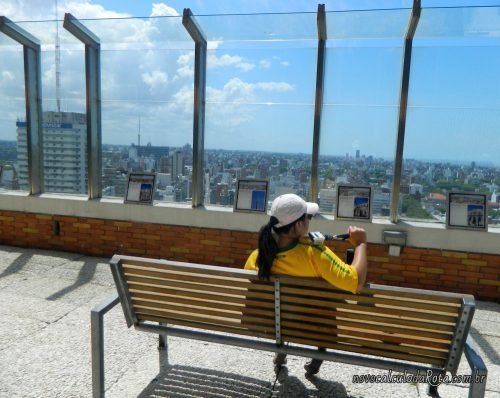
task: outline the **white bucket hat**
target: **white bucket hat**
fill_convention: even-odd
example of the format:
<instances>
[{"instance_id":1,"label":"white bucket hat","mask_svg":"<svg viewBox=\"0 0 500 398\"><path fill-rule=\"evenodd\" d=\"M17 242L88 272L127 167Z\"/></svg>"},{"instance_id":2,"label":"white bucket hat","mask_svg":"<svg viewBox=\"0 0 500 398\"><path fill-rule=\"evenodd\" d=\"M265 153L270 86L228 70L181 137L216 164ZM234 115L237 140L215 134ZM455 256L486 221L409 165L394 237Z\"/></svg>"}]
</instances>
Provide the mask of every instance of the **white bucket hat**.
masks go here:
<instances>
[{"instance_id":1,"label":"white bucket hat","mask_svg":"<svg viewBox=\"0 0 500 398\"><path fill-rule=\"evenodd\" d=\"M299 219L303 214L314 215L318 212L319 208L317 203L307 202L297 195L295 194L285 194L279 196L273 201L270 214L278 219L278 224L274 225L275 228L279 228L287 225Z\"/></svg>"}]
</instances>

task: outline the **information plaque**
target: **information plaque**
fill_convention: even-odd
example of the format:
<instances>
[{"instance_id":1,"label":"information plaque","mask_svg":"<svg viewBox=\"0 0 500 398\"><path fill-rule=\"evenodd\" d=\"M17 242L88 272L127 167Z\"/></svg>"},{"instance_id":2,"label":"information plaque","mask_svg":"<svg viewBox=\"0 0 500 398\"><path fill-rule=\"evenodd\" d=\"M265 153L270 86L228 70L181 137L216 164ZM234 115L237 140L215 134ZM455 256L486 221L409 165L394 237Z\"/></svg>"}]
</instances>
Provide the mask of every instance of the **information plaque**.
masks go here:
<instances>
[{"instance_id":1,"label":"information plaque","mask_svg":"<svg viewBox=\"0 0 500 398\"><path fill-rule=\"evenodd\" d=\"M462 192L448 192L447 203L446 224L448 228L456 228L487 231L487 194Z\"/></svg>"},{"instance_id":2,"label":"information plaque","mask_svg":"<svg viewBox=\"0 0 500 398\"><path fill-rule=\"evenodd\" d=\"M156 173L149 173L131 172L128 176L128 181L127 188L125 196L125 203L146 204L150 205L153 203L156 177Z\"/></svg>"},{"instance_id":3,"label":"information plaque","mask_svg":"<svg viewBox=\"0 0 500 398\"><path fill-rule=\"evenodd\" d=\"M259 212L264 213L266 212L269 181L265 179L238 179L236 189L236 195L234 203L234 212Z\"/></svg>"},{"instance_id":4,"label":"information plaque","mask_svg":"<svg viewBox=\"0 0 500 398\"><path fill-rule=\"evenodd\" d=\"M372 196L372 190L371 186L342 185L338 185L337 190L337 195L336 218L363 220L367 221L371 220Z\"/></svg>"}]
</instances>

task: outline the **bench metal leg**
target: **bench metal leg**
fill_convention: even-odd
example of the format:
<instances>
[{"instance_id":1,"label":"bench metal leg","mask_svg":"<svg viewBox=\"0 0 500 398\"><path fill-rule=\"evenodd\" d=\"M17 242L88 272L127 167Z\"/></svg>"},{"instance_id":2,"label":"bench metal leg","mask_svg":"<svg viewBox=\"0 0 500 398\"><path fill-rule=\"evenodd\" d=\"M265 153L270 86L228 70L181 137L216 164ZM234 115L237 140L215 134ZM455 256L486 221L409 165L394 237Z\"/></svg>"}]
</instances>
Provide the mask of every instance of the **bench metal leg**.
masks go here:
<instances>
[{"instance_id":1,"label":"bench metal leg","mask_svg":"<svg viewBox=\"0 0 500 398\"><path fill-rule=\"evenodd\" d=\"M466 357L472 372L470 377L472 377L469 389L469 398L483 398L485 394L487 377L487 369L485 363L479 355L476 345L471 335L469 334L465 345L464 350Z\"/></svg>"},{"instance_id":2,"label":"bench metal leg","mask_svg":"<svg viewBox=\"0 0 500 398\"><path fill-rule=\"evenodd\" d=\"M163 334L159 334L159 342L158 346L159 356L159 367L160 373L161 373L167 369L168 365L168 348L167 335ZM167 325L163 323L159 323L160 326L165 326Z\"/></svg>"},{"instance_id":3,"label":"bench metal leg","mask_svg":"<svg viewBox=\"0 0 500 398\"><path fill-rule=\"evenodd\" d=\"M105 378L104 365L104 315L120 301L117 293L114 294L95 307L91 311L91 348L92 370L92 390L93 398L104 398L105 394L104 376Z\"/></svg>"}]
</instances>

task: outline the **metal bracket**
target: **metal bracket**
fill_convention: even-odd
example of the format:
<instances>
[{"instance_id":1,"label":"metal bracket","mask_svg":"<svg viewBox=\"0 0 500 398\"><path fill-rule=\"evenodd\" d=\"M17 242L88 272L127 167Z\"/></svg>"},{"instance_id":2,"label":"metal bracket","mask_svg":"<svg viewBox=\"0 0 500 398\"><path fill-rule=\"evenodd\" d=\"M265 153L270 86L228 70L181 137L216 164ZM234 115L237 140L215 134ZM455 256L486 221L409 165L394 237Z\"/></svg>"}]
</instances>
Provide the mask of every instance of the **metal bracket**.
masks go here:
<instances>
[{"instance_id":1,"label":"metal bracket","mask_svg":"<svg viewBox=\"0 0 500 398\"><path fill-rule=\"evenodd\" d=\"M457 321L456 327L451 344L449 355L445 366L445 370L451 372L452 374L456 374L460 359L463 352L475 309L474 303L466 302L469 300L464 300L461 310L459 318Z\"/></svg>"},{"instance_id":2,"label":"metal bracket","mask_svg":"<svg viewBox=\"0 0 500 398\"><path fill-rule=\"evenodd\" d=\"M275 310L275 326L276 342L277 346L282 344L281 331L281 316L280 311L281 313L280 302L280 281L279 277L275 277L274 282L274 288Z\"/></svg>"}]
</instances>

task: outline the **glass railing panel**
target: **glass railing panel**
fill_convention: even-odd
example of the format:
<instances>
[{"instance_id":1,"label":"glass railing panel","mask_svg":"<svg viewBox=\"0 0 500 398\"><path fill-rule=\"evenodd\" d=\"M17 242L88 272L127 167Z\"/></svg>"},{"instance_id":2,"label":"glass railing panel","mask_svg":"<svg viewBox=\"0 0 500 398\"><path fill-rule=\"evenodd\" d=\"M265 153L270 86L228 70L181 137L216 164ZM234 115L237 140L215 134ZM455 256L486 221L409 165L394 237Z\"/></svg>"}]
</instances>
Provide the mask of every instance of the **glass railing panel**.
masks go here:
<instances>
[{"instance_id":1,"label":"glass railing panel","mask_svg":"<svg viewBox=\"0 0 500 398\"><path fill-rule=\"evenodd\" d=\"M347 40L333 41L327 48L325 71L324 103L322 112L318 188L320 208L322 212L335 214L337 207L337 186L347 184L373 187L372 216L389 216L393 176L401 78L402 56L402 40L393 39L389 42L384 39L351 43Z\"/></svg>"},{"instance_id":2,"label":"glass railing panel","mask_svg":"<svg viewBox=\"0 0 500 398\"><path fill-rule=\"evenodd\" d=\"M397 39L404 37L406 29L411 12L411 2L405 2L406 4L410 3L409 7L382 9L335 10L335 11L326 10L326 23L328 40L350 39L348 40L363 39ZM380 6L385 5L381 2ZM357 4L353 3L356 8ZM363 6L363 3L358 5Z\"/></svg>"},{"instance_id":3,"label":"glass railing panel","mask_svg":"<svg viewBox=\"0 0 500 398\"><path fill-rule=\"evenodd\" d=\"M128 172L157 172L156 201L175 202L191 202L192 170L193 102L194 45L182 24L180 16L151 18L134 18L81 21L101 40L103 176L103 196L124 198Z\"/></svg>"},{"instance_id":4,"label":"glass railing panel","mask_svg":"<svg viewBox=\"0 0 500 398\"><path fill-rule=\"evenodd\" d=\"M499 226L500 203L497 198L500 191L500 173L498 127L500 120L500 86L496 83L500 62L500 28L494 23L499 7L470 7L461 9L441 8L423 10L413 49L404 155L404 166L401 187L403 205L400 217L408 219L421 219L445 224L447 208L446 198L449 191L478 192L487 194L489 225L491 229Z\"/></svg>"},{"instance_id":5,"label":"glass railing panel","mask_svg":"<svg viewBox=\"0 0 500 398\"><path fill-rule=\"evenodd\" d=\"M87 178L86 149L87 143L85 81L85 52L84 45L62 27L62 21L22 22L18 25L39 39L41 46L41 75L42 112L44 175L44 184L43 191L59 193L87 194ZM64 146L69 146L76 151L66 159L68 164L58 163L57 167L49 167L48 163L55 161ZM71 170L76 164L80 169L80 178L69 185L62 182L66 175L71 174ZM57 179L50 178L49 169L52 176L55 168ZM79 145L75 145L75 138Z\"/></svg>"},{"instance_id":6,"label":"glass railing panel","mask_svg":"<svg viewBox=\"0 0 500 398\"><path fill-rule=\"evenodd\" d=\"M220 41L208 52L205 134L205 163L208 173L205 179L205 204L233 206L233 200L219 200L220 182L221 178L230 183L227 188L234 199L234 184L239 177L267 178L270 182L269 202L280 194L290 192L296 193L305 198L309 196L311 171L312 136L314 113L314 99L316 60L316 41L297 40L284 42L231 42ZM210 156L212 150L216 150L217 156Z\"/></svg>"},{"instance_id":7,"label":"glass railing panel","mask_svg":"<svg viewBox=\"0 0 500 398\"><path fill-rule=\"evenodd\" d=\"M214 42L243 41L276 41L317 40L316 12L272 13L233 14L221 15L196 15L194 8L193 13L208 41Z\"/></svg>"},{"instance_id":8,"label":"glass railing panel","mask_svg":"<svg viewBox=\"0 0 500 398\"><path fill-rule=\"evenodd\" d=\"M27 146L26 130L20 130L17 125L26 120L25 89L24 78L23 47L0 32L0 191L17 190L28 191Z\"/></svg>"}]
</instances>

